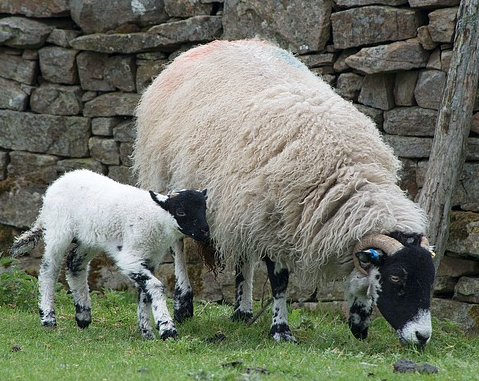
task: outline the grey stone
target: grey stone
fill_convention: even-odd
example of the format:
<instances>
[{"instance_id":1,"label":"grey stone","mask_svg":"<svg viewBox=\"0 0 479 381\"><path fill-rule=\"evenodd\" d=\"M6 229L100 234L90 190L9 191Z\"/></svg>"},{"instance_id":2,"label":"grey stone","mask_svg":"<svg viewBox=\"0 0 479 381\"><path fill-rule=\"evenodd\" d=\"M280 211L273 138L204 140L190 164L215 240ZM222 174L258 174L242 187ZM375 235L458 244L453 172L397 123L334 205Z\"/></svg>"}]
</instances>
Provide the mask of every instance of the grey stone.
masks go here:
<instances>
[{"instance_id":1,"label":"grey stone","mask_svg":"<svg viewBox=\"0 0 479 381\"><path fill-rule=\"evenodd\" d=\"M346 58L345 63L352 68L367 74L371 74L403 70L408 70L425 67L429 56L428 52L423 49L418 39L411 39L411 40L395 42L390 44L371 47L363 48L357 53Z\"/></svg>"},{"instance_id":2,"label":"grey stone","mask_svg":"<svg viewBox=\"0 0 479 381\"><path fill-rule=\"evenodd\" d=\"M159 60L155 61L151 60L137 60L136 83L137 92L141 94L151 83L154 78L164 69L167 62L167 60Z\"/></svg>"},{"instance_id":3,"label":"grey stone","mask_svg":"<svg viewBox=\"0 0 479 381\"><path fill-rule=\"evenodd\" d=\"M479 325L479 305L475 304L466 303L439 298L433 298L431 305L431 315L441 320L443 320L456 323L460 329L466 332L477 332Z\"/></svg>"},{"instance_id":4,"label":"grey stone","mask_svg":"<svg viewBox=\"0 0 479 381\"><path fill-rule=\"evenodd\" d=\"M416 159L427 158L429 157L432 145L432 138L412 137L394 135L384 134L384 139L394 150L397 156L405 158L411 158Z\"/></svg>"},{"instance_id":5,"label":"grey stone","mask_svg":"<svg viewBox=\"0 0 479 381\"><path fill-rule=\"evenodd\" d=\"M123 53L127 54L134 53L145 52L157 49L164 50L173 50L178 46L174 41L161 36L148 33L129 33L127 34L96 34L81 36L71 41L70 44L73 48L80 50L94 51L98 52L111 54L114 53Z\"/></svg>"},{"instance_id":6,"label":"grey stone","mask_svg":"<svg viewBox=\"0 0 479 381\"><path fill-rule=\"evenodd\" d=\"M108 82L117 89L126 92L132 92L136 90L135 77L136 79L136 65L134 57L130 56L117 55L110 58L107 63L107 69L105 77Z\"/></svg>"},{"instance_id":7,"label":"grey stone","mask_svg":"<svg viewBox=\"0 0 479 381\"><path fill-rule=\"evenodd\" d=\"M432 41L439 43L451 43L453 40L457 15L458 7L454 7L450 8L438 9L433 11L428 14L429 19L429 23L428 27L429 31Z\"/></svg>"},{"instance_id":8,"label":"grey stone","mask_svg":"<svg viewBox=\"0 0 479 381\"><path fill-rule=\"evenodd\" d=\"M43 46L48 36L53 29L54 28L41 22L21 17L8 17L6 18L0 19L0 41L7 46L14 48L25 49L34 49Z\"/></svg>"},{"instance_id":9,"label":"grey stone","mask_svg":"<svg viewBox=\"0 0 479 381\"><path fill-rule=\"evenodd\" d=\"M29 177L34 178L38 182L47 185L52 182L58 177L57 168L56 166L59 159L58 156L38 154L28 152L12 151L10 154L10 162L8 166L8 174L14 178Z\"/></svg>"},{"instance_id":10,"label":"grey stone","mask_svg":"<svg viewBox=\"0 0 479 381\"><path fill-rule=\"evenodd\" d=\"M431 50L435 49L438 44L432 40L431 35L430 35L428 26L425 25L421 26L417 29L417 36L422 46L425 50Z\"/></svg>"},{"instance_id":11,"label":"grey stone","mask_svg":"<svg viewBox=\"0 0 479 381\"><path fill-rule=\"evenodd\" d=\"M450 226L450 234L448 240L446 249L457 254L463 254L472 257L479 258L479 214L477 213L460 211L454 211L451 213ZM475 176L479 171L479 165L475 164ZM478 180L476 180L476 186L477 184Z\"/></svg>"},{"instance_id":12,"label":"grey stone","mask_svg":"<svg viewBox=\"0 0 479 381\"><path fill-rule=\"evenodd\" d=\"M474 275L479 273L479 262L474 260L458 258L453 258L447 255L445 255L441 260L437 273L438 276L450 276L460 278L458 277Z\"/></svg>"},{"instance_id":13,"label":"grey stone","mask_svg":"<svg viewBox=\"0 0 479 381\"><path fill-rule=\"evenodd\" d=\"M471 161L478 161L479 159L479 138L469 137L467 141L466 154L466 160Z\"/></svg>"},{"instance_id":14,"label":"grey stone","mask_svg":"<svg viewBox=\"0 0 479 381\"><path fill-rule=\"evenodd\" d=\"M57 172L62 173L69 172L78 169L88 169L95 172L99 173L103 173L103 167L101 163L96 160L92 158L80 158L76 159L66 159L62 160L57 163Z\"/></svg>"},{"instance_id":15,"label":"grey stone","mask_svg":"<svg viewBox=\"0 0 479 381\"><path fill-rule=\"evenodd\" d=\"M419 75L414 94L417 103L420 107L438 110L441 99L442 93L446 80L446 75L443 71L433 70L424 70L419 73Z\"/></svg>"},{"instance_id":16,"label":"grey stone","mask_svg":"<svg viewBox=\"0 0 479 381\"><path fill-rule=\"evenodd\" d=\"M199 15L210 15L212 12L212 4L207 3L201 0L164 0L165 9L169 16L173 17L186 18Z\"/></svg>"},{"instance_id":17,"label":"grey stone","mask_svg":"<svg viewBox=\"0 0 479 381\"><path fill-rule=\"evenodd\" d=\"M211 41L220 37L222 30L222 18L217 16L195 16L184 20L160 24L152 27L148 31L148 33L162 36L172 40L179 44Z\"/></svg>"},{"instance_id":18,"label":"grey stone","mask_svg":"<svg viewBox=\"0 0 479 381\"><path fill-rule=\"evenodd\" d=\"M125 142L132 143L134 142L136 137L136 133L135 122L132 120L127 120L122 122L113 129L113 132L114 140L120 142Z\"/></svg>"},{"instance_id":19,"label":"grey stone","mask_svg":"<svg viewBox=\"0 0 479 381\"><path fill-rule=\"evenodd\" d=\"M93 118L91 122L92 124L92 132L94 135L107 136L113 136L113 128L120 123L121 119L117 117L102 117L98 118Z\"/></svg>"},{"instance_id":20,"label":"grey stone","mask_svg":"<svg viewBox=\"0 0 479 381\"><path fill-rule=\"evenodd\" d=\"M89 119L80 117L71 117L43 115L5 110L0 110L0 142L0 146L6 149L45 153L55 155L75 157L83 157L88 155L88 141L90 130Z\"/></svg>"},{"instance_id":21,"label":"grey stone","mask_svg":"<svg viewBox=\"0 0 479 381\"><path fill-rule=\"evenodd\" d=\"M125 24L136 24L140 26L145 26L163 23L169 18L165 11L163 0L115 0L114 7L112 11L112 3L102 0L91 0L87 1L81 0L70 0L71 17L80 28L87 34L115 30L116 28Z\"/></svg>"},{"instance_id":22,"label":"grey stone","mask_svg":"<svg viewBox=\"0 0 479 381\"><path fill-rule=\"evenodd\" d=\"M324 49L329 39L330 29L330 18L332 10L332 5L330 0L318 2L283 2L279 0L266 0L259 2L255 0L231 0L224 3L223 26L224 31L222 39L234 39L259 37L274 41L284 48L294 52L320 51Z\"/></svg>"},{"instance_id":23,"label":"grey stone","mask_svg":"<svg viewBox=\"0 0 479 381\"><path fill-rule=\"evenodd\" d=\"M131 93L121 93L118 92L114 93L110 93L101 95L85 104L83 115L89 117L99 117L122 116L133 116L137 105L140 99L140 95Z\"/></svg>"},{"instance_id":24,"label":"grey stone","mask_svg":"<svg viewBox=\"0 0 479 381\"><path fill-rule=\"evenodd\" d=\"M440 48L436 48L431 54L426 67L428 69L442 70L441 57L441 52Z\"/></svg>"},{"instance_id":25,"label":"grey stone","mask_svg":"<svg viewBox=\"0 0 479 381\"><path fill-rule=\"evenodd\" d=\"M132 172L130 168L124 165L120 165L116 166L117 165L113 166L109 166L108 177L109 177L119 182L124 184L135 185L135 180Z\"/></svg>"},{"instance_id":26,"label":"grey stone","mask_svg":"<svg viewBox=\"0 0 479 381\"><path fill-rule=\"evenodd\" d=\"M409 6L413 8L417 7L432 8L436 8L452 6L459 5L460 1L461 0L409 0Z\"/></svg>"},{"instance_id":27,"label":"grey stone","mask_svg":"<svg viewBox=\"0 0 479 381\"><path fill-rule=\"evenodd\" d=\"M378 109L359 104L354 104L355 107L361 112L366 115L373 120L373 121L380 130L383 128L383 123L384 119L383 115L383 111Z\"/></svg>"},{"instance_id":28,"label":"grey stone","mask_svg":"<svg viewBox=\"0 0 479 381\"><path fill-rule=\"evenodd\" d=\"M109 165L119 165L120 163L118 144L112 139L96 137L89 138L88 144L91 156L98 161L104 164Z\"/></svg>"},{"instance_id":29,"label":"grey stone","mask_svg":"<svg viewBox=\"0 0 479 381\"><path fill-rule=\"evenodd\" d=\"M451 50L444 50L442 51L441 52L441 67L444 72L448 72L450 65L453 53L453 51Z\"/></svg>"},{"instance_id":30,"label":"grey stone","mask_svg":"<svg viewBox=\"0 0 479 381\"><path fill-rule=\"evenodd\" d=\"M75 50L52 46L48 46L39 50L39 55L40 67L43 78L53 83L70 84L74 84L78 83L78 79L76 61L76 56L79 52Z\"/></svg>"},{"instance_id":31,"label":"grey stone","mask_svg":"<svg viewBox=\"0 0 479 381\"><path fill-rule=\"evenodd\" d=\"M48 38L47 37L47 42L65 48L70 47L70 41L79 36L81 33L80 31L74 30L54 29L50 34Z\"/></svg>"},{"instance_id":32,"label":"grey stone","mask_svg":"<svg viewBox=\"0 0 479 381\"><path fill-rule=\"evenodd\" d=\"M462 301L469 303L479 303L479 278L475 277L467 277L465 276L460 278L456 285L454 295L454 300Z\"/></svg>"},{"instance_id":33,"label":"grey stone","mask_svg":"<svg viewBox=\"0 0 479 381\"><path fill-rule=\"evenodd\" d=\"M364 77L358 74L352 73L343 73L338 76L336 88L336 92L344 98L351 100L357 100L361 89Z\"/></svg>"},{"instance_id":34,"label":"grey stone","mask_svg":"<svg viewBox=\"0 0 479 381\"><path fill-rule=\"evenodd\" d=\"M438 113L437 111L416 107L402 107L400 108L395 108L384 113L384 130L390 134L412 136L434 136L435 126Z\"/></svg>"},{"instance_id":35,"label":"grey stone","mask_svg":"<svg viewBox=\"0 0 479 381\"><path fill-rule=\"evenodd\" d=\"M479 134L479 112L477 112L473 115L471 123L471 131L476 133Z\"/></svg>"},{"instance_id":36,"label":"grey stone","mask_svg":"<svg viewBox=\"0 0 479 381\"><path fill-rule=\"evenodd\" d=\"M83 106L83 104L81 100L83 92L79 86L65 86L52 84L43 84L33 92L30 100L30 104L32 111L42 114L63 115L77 115L81 113Z\"/></svg>"},{"instance_id":37,"label":"grey stone","mask_svg":"<svg viewBox=\"0 0 479 381\"><path fill-rule=\"evenodd\" d=\"M435 297L436 296L440 296L444 295L446 296L451 295L454 293L454 289L457 283L458 279L453 277L447 276L437 276L435 279L433 289Z\"/></svg>"},{"instance_id":38,"label":"grey stone","mask_svg":"<svg viewBox=\"0 0 479 381\"><path fill-rule=\"evenodd\" d=\"M3 0L0 3L0 13L15 14L19 14L34 18L64 17L69 15L69 0Z\"/></svg>"},{"instance_id":39,"label":"grey stone","mask_svg":"<svg viewBox=\"0 0 479 381\"><path fill-rule=\"evenodd\" d=\"M34 83L37 71L38 66L36 61L32 61L24 59L20 57L12 55L0 53L0 77L10 79L30 85Z\"/></svg>"},{"instance_id":40,"label":"grey stone","mask_svg":"<svg viewBox=\"0 0 479 381\"><path fill-rule=\"evenodd\" d=\"M322 54L314 54L302 55L298 57L300 61L304 63L308 68L313 68L325 66L331 66L334 64L335 60L335 55L332 53L326 53Z\"/></svg>"},{"instance_id":41,"label":"grey stone","mask_svg":"<svg viewBox=\"0 0 479 381\"><path fill-rule=\"evenodd\" d=\"M384 5L395 6L405 4L409 1L405 0L335 0L336 5L341 8L349 8L370 5Z\"/></svg>"},{"instance_id":42,"label":"grey stone","mask_svg":"<svg viewBox=\"0 0 479 381\"><path fill-rule=\"evenodd\" d=\"M0 89L2 89L0 92L0 109L8 109L18 111L24 111L27 107L29 96L28 98L28 93L24 91L21 84L17 82L4 79L0 77Z\"/></svg>"},{"instance_id":43,"label":"grey stone","mask_svg":"<svg viewBox=\"0 0 479 381\"><path fill-rule=\"evenodd\" d=\"M394 74L374 74L372 75L366 75L358 98L358 101L363 104L369 106L383 110L388 110L394 107Z\"/></svg>"},{"instance_id":44,"label":"grey stone","mask_svg":"<svg viewBox=\"0 0 479 381\"><path fill-rule=\"evenodd\" d=\"M131 157L133 153L133 143L129 143L123 142L121 143L120 144L120 159L121 163L125 166L130 167L134 164Z\"/></svg>"},{"instance_id":45,"label":"grey stone","mask_svg":"<svg viewBox=\"0 0 479 381\"><path fill-rule=\"evenodd\" d=\"M334 45L336 49L344 49L364 45L381 43L382 42L404 40L416 37L417 29L421 24L420 12L416 10L395 8L387 6L367 6L333 13L331 17Z\"/></svg>"},{"instance_id":46,"label":"grey stone","mask_svg":"<svg viewBox=\"0 0 479 381\"><path fill-rule=\"evenodd\" d=\"M395 104L398 106L415 106L414 91L418 76L418 71L410 71L403 71L396 73L395 85L394 90L394 94Z\"/></svg>"},{"instance_id":47,"label":"grey stone","mask_svg":"<svg viewBox=\"0 0 479 381\"><path fill-rule=\"evenodd\" d=\"M333 67L336 72L342 72L348 70L350 70L350 67L346 64L345 60L350 56L355 54L360 50L357 48L350 48L352 49L348 49L342 50L339 56L335 62L334 61Z\"/></svg>"}]
</instances>

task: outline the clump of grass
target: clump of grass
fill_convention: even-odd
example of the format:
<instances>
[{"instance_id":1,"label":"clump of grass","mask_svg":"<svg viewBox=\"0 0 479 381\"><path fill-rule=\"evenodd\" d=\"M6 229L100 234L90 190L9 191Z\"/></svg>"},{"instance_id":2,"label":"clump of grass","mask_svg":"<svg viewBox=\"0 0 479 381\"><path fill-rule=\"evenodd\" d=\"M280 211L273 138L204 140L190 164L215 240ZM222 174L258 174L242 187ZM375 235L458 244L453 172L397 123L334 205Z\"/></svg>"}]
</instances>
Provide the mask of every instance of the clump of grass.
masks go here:
<instances>
[{"instance_id":1,"label":"clump of grass","mask_svg":"<svg viewBox=\"0 0 479 381\"><path fill-rule=\"evenodd\" d=\"M16 266L17 260L9 257L0 258L0 306L4 306L12 308L19 308L25 310L32 310L32 301L37 299L38 282L36 278L25 273Z\"/></svg>"}]
</instances>

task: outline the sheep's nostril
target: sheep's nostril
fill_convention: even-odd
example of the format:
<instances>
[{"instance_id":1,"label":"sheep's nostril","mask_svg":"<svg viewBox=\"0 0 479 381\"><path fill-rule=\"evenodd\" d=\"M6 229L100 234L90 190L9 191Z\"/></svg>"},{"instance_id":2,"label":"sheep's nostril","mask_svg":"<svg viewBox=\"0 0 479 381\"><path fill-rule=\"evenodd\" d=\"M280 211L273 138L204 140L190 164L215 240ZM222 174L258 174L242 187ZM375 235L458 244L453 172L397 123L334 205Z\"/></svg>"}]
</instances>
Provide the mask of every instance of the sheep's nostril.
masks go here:
<instances>
[{"instance_id":1,"label":"sheep's nostril","mask_svg":"<svg viewBox=\"0 0 479 381\"><path fill-rule=\"evenodd\" d=\"M423 345L427 344L428 341L430 337L431 336L422 334L418 331L416 331L416 337L421 345Z\"/></svg>"}]
</instances>

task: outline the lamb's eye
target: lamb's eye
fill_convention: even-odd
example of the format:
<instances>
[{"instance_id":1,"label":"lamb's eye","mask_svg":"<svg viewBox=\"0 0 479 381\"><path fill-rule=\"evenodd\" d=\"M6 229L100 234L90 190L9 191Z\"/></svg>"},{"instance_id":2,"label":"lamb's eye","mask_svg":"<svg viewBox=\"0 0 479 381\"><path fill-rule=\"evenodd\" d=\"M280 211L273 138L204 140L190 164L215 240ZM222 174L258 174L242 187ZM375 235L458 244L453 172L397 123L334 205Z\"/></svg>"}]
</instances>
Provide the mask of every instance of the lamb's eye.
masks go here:
<instances>
[{"instance_id":1,"label":"lamb's eye","mask_svg":"<svg viewBox=\"0 0 479 381\"><path fill-rule=\"evenodd\" d=\"M179 217L184 217L186 214L184 210L185 209L177 209L176 211L176 215Z\"/></svg>"},{"instance_id":2,"label":"lamb's eye","mask_svg":"<svg viewBox=\"0 0 479 381\"><path fill-rule=\"evenodd\" d=\"M390 278L390 280L394 283L398 283L402 280L401 279L400 277L395 275L391 275Z\"/></svg>"}]
</instances>

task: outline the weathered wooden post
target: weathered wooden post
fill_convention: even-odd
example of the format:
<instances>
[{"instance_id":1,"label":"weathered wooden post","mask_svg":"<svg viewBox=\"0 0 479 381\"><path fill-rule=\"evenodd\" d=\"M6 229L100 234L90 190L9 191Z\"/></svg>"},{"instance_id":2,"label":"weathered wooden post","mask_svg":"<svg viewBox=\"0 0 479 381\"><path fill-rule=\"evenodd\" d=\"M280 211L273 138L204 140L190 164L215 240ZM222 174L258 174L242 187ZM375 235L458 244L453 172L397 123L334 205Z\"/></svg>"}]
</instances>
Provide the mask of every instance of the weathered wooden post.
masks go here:
<instances>
[{"instance_id":1,"label":"weathered wooden post","mask_svg":"<svg viewBox=\"0 0 479 381\"><path fill-rule=\"evenodd\" d=\"M435 264L436 270L444 254L448 236L452 195L458 181L465 158L466 144L470 128L473 109L478 84L479 64L479 0L462 0L459 8L455 34L453 54L442 99L436 124L435 135L424 185L419 198L419 203L428 213L430 220L429 234L430 242L436 246L436 253Z\"/></svg>"}]
</instances>

